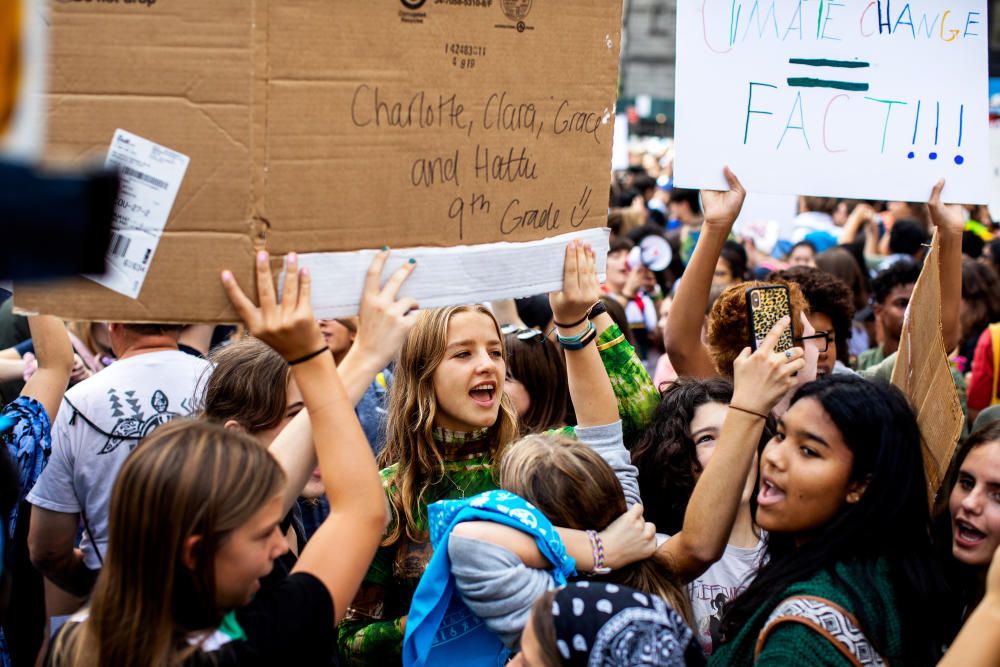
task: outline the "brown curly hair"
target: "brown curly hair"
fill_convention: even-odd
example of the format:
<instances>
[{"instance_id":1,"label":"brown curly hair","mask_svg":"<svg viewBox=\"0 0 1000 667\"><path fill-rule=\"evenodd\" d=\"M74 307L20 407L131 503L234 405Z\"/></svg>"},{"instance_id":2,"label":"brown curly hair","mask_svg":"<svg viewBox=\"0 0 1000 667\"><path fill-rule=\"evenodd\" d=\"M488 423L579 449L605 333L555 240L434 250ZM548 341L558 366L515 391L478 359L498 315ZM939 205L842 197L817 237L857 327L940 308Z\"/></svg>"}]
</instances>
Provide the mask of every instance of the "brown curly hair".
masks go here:
<instances>
[{"instance_id":1,"label":"brown curly hair","mask_svg":"<svg viewBox=\"0 0 1000 667\"><path fill-rule=\"evenodd\" d=\"M719 374L728 378L733 377L733 363L743 349L749 345L750 338L746 304L746 290L771 285L785 285L789 289L794 336L798 337L802 335L800 313L809 313L808 304L802 292L796 284L779 279L768 282L752 281L740 283L725 290L714 303L709 317L706 337L710 355Z\"/></svg>"},{"instance_id":2,"label":"brown curly hair","mask_svg":"<svg viewBox=\"0 0 1000 667\"><path fill-rule=\"evenodd\" d=\"M809 312L822 313L829 317L833 325L837 348L837 359L846 365L849 360L848 340L852 334L852 324L855 310L853 293L846 283L835 276L817 268L796 266L771 274L770 278L779 278L793 282L800 287L809 305Z\"/></svg>"}]
</instances>

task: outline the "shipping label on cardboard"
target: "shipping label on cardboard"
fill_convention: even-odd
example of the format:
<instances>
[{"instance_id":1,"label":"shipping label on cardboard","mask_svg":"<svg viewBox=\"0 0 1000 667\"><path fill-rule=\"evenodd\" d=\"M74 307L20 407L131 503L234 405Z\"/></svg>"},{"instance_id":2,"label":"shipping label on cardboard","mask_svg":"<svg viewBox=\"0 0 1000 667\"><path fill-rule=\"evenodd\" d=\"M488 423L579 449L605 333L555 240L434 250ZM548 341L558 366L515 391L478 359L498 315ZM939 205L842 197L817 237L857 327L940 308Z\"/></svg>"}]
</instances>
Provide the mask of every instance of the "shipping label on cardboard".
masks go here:
<instances>
[{"instance_id":1,"label":"shipping label on cardboard","mask_svg":"<svg viewBox=\"0 0 1000 667\"><path fill-rule=\"evenodd\" d=\"M189 157L121 129L117 129L106 159L107 167L117 167L122 178L112 224L112 237L107 256L108 269L103 276L86 276L111 290L135 299L139 294L189 163Z\"/></svg>"}]
</instances>

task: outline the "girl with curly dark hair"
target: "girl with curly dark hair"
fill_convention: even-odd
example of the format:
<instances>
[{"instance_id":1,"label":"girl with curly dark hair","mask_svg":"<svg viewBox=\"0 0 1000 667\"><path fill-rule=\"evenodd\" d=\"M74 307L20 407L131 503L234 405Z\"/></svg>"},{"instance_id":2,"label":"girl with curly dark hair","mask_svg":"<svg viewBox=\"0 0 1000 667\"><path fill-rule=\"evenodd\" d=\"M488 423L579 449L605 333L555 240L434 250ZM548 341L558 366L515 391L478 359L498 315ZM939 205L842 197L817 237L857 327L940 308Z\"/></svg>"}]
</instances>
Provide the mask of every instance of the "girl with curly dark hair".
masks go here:
<instances>
[{"instance_id":1,"label":"girl with curly dark hair","mask_svg":"<svg viewBox=\"0 0 1000 667\"><path fill-rule=\"evenodd\" d=\"M633 451L633 464L637 467L646 520L654 523L661 538L674 535L681 531L686 510L696 483L711 459L733 395L733 384L721 378L703 380L680 378L666 389L651 424ZM752 503L756 473L756 463L746 482L733 528L721 559L688 585L695 635L708 655L712 652L713 642L717 641L722 608L752 581L753 574L760 565L764 545L761 532L752 519ZM764 429L758 449L771 437L773 430L770 423Z\"/></svg>"}]
</instances>

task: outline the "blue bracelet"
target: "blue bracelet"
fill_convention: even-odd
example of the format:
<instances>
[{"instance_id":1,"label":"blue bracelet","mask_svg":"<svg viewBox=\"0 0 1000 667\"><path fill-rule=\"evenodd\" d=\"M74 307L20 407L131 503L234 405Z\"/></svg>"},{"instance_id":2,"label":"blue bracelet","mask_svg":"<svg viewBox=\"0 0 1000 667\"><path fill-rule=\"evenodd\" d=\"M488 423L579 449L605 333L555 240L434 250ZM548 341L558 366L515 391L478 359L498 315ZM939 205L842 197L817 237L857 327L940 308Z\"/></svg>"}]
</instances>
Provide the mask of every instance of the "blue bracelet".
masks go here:
<instances>
[{"instance_id":1,"label":"blue bracelet","mask_svg":"<svg viewBox=\"0 0 1000 667\"><path fill-rule=\"evenodd\" d=\"M577 351L583 349L597 338L597 330L592 324L580 337L574 337L574 339L565 339L559 335L558 339L560 344L566 351Z\"/></svg>"},{"instance_id":2,"label":"blue bracelet","mask_svg":"<svg viewBox=\"0 0 1000 667\"><path fill-rule=\"evenodd\" d=\"M587 327L579 334L575 336L567 337L558 334L557 337L560 343L576 343L580 341L596 329L593 323L589 322Z\"/></svg>"}]
</instances>

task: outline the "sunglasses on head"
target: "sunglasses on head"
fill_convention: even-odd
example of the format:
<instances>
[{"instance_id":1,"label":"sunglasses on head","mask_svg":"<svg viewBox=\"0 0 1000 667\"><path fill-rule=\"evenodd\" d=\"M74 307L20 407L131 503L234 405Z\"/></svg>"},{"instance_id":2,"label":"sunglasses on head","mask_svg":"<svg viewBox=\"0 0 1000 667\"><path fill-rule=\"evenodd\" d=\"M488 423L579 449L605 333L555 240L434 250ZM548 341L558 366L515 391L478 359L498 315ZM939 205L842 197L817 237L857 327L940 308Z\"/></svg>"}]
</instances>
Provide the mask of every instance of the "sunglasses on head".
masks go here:
<instances>
[{"instance_id":1,"label":"sunglasses on head","mask_svg":"<svg viewBox=\"0 0 1000 667\"><path fill-rule=\"evenodd\" d=\"M525 341L536 339L540 342L544 340L546 336L543 332L537 329L530 329L520 328L515 325L508 324L501 327L501 332L504 336L509 335L516 335L518 340Z\"/></svg>"}]
</instances>

